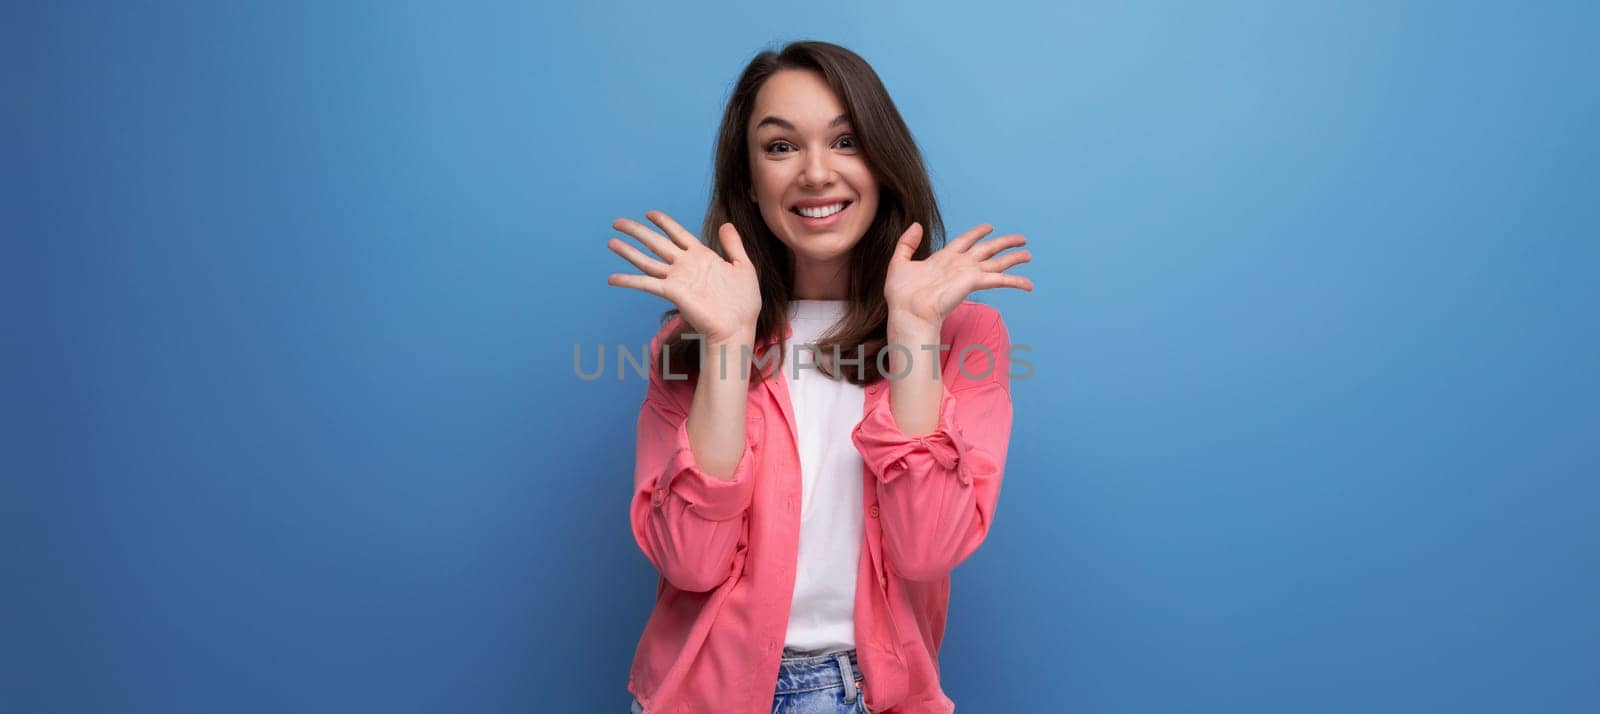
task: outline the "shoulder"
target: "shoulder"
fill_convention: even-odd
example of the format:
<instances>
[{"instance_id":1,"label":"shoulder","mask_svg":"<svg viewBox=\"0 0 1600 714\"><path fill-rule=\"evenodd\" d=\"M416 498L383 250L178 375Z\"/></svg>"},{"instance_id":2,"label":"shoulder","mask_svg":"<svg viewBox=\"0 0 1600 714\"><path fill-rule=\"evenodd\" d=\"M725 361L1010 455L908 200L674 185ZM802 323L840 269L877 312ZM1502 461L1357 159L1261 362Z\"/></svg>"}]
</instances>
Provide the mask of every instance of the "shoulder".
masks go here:
<instances>
[{"instance_id":1,"label":"shoulder","mask_svg":"<svg viewBox=\"0 0 1600 714\"><path fill-rule=\"evenodd\" d=\"M1000 313L996 308L987 304L966 300L956 307L946 319L941 330L945 342L949 344L975 343L996 344L1004 344L1008 342L1008 334Z\"/></svg>"},{"instance_id":2,"label":"shoulder","mask_svg":"<svg viewBox=\"0 0 1600 714\"><path fill-rule=\"evenodd\" d=\"M965 300L946 318L942 329L940 342L947 350L942 374L953 393L983 386L995 386L1009 393L1010 356L1012 345L999 311L991 305Z\"/></svg>"},{"instance_id":3,"label":"shoulder","mask_svg":"<svg viewBox=\"0 0 1600 714\"><path fill-rule=\"evenodd\" d=\"M686 324L682 314L675 314L658 328L651 341L650 346L650 351L652 355L656 355L659 349L682 325Z\"/></svg>"},{"instance_id":4,"label":"shoulder","mask_svg":"<svg viewBox=\"0 0 1600 714\"><path fill-rule=\"evenodd\" d=\"M665 348L675 333L688 324L680 313L673 316L657 328L651 340L647 354L649 363L647 367L651 391L659 391L669 395L675 401L687 404L687 400L692 393L696 382L696 377L688 373L686 366L679 362L676 355L670 357L665 354Z\"/></svg>"}]
</instances>

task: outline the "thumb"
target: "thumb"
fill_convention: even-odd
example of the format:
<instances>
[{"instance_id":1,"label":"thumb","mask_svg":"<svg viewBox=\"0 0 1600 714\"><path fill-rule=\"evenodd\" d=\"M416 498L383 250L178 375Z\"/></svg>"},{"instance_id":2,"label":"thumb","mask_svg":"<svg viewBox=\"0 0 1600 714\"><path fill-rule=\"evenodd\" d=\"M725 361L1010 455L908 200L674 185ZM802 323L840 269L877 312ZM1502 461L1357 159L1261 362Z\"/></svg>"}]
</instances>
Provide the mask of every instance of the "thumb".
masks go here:
<instances>
[{"instance_id":1,"label":"thumb","mask_svg":"<svg viewBox=\"0 0 1600 714\"><path fill-rule=\"evenodd\" d=\"M741 237L736 228L731 222L725 222L719 228L719 235L726 255L735 263L745 263L750 262L745 252Z\"/></svg>"},{"instance_id":2,"label":"thumb","mask_svg":"<svg viewBox=\"0 0 1600 714\"><path fill-rule=\"evenodd\" d=\"M910 260L917 248L922 242L923 234L921 224L914 221L900 237L894 251L894 259L899 260Z\"/></svg>"}]
</instances>

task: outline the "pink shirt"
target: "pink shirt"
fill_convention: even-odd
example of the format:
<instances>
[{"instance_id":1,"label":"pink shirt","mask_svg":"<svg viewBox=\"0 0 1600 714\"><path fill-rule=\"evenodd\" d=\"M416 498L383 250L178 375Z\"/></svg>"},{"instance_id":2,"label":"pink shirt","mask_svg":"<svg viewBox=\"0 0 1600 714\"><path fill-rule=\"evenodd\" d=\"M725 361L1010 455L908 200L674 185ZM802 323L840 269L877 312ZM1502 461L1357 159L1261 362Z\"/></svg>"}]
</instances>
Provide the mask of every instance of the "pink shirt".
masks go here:
<instances>
[{"instance_id":1,"label":"pink shirt","mask_svg":"<svg viewBox=\"0 0 1600 714\"><path fill-rule=\"evenodd\" d=\"M784 378L767 366L769 376L751 385L746 413L746 447L730 481L718 480L696 467L685 425L696 381L662 379L659 352L661 341L680 325L681 315L663 326L651 342L650 381L638 423L634 494L629 513L635 541L661 575L656 602L637 647L627 687L649 713L770 712L794 586L799 530L801 480L792 409ZM967 300L942 324L940 372L943 392L937 430L914 438L900 432L893 419L888 381L873 382L865 391L862 420L851 433L862 459L865 518L854 606L856 645L867 709L877 713L953 712L954 704L940 688L937 654L944 633L952 570L982 543L992 522L1003 475L1012 419L1008 333L996 309ZM770 339L756 345L758 357L780 348Z\"/></svg>"}]
</instances>

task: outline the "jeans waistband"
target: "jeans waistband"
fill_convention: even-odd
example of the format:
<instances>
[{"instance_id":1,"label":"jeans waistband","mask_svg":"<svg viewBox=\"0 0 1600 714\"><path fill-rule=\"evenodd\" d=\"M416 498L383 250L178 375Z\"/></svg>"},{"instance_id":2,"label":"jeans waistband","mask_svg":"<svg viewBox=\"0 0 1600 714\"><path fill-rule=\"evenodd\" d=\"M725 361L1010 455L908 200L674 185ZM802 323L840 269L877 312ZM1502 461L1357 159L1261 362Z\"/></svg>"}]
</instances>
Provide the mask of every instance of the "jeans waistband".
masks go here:
<instances>
[{"instance_id":1,"label":"jeans waistband","mask_svg":"<svg viewBox=\"0 0 1600 714\"><path fill-rule=\"evenodd\" d=\"M802 653L786 648L780 660L776 694L793 694L849 684L847 692L853 694L855 681L862 678L854 649L816 654L812 653ZM846 670L851 680L846 682Z\"/></svg>"}]
</instances>

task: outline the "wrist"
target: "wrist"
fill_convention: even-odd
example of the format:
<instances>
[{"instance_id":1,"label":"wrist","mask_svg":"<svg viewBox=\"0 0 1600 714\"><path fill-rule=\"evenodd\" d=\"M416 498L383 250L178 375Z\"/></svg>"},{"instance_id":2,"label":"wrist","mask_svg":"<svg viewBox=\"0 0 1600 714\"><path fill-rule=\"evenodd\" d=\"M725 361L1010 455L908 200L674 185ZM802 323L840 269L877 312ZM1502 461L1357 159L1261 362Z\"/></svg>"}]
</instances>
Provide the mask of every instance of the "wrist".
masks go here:
<instances>
[{"instance_id":1,"label":"wrist","mask_svg":"<svg viewBox=\"0 0 1600 714\"><path fill-rule=\"evenodd\" d=\"M890 331L900 331L916 333L932 332L936 335L942 324L942 319L930 319L901 310L890 308L887 325Z\"/></svg>"},{"instance_id":2,"label":"wrist","mask_svg":"<svg viewBox=\"0 0 1600 714\"><path fill-rule=\"evenodd\" d=\"M737 332L726 336L707 336L702 345L701 375L711 374L723 380L737 379L744 381L749 379L749 366L753 351L753 330Z\"/></svg>"},{"instance_id":3,"label":"wrist","mask_svg":"<svg viewBox=\"0 0 1600 714\"><path fill-rule=\"evenodd\" d=\"M753 324L742 324L728 331L713 333L709 332L700 334L703 345L713 348L720 345L731 345L736 346L741 343L749 344L754 342L755 327Z\"/></svg>"}]
</instances>

